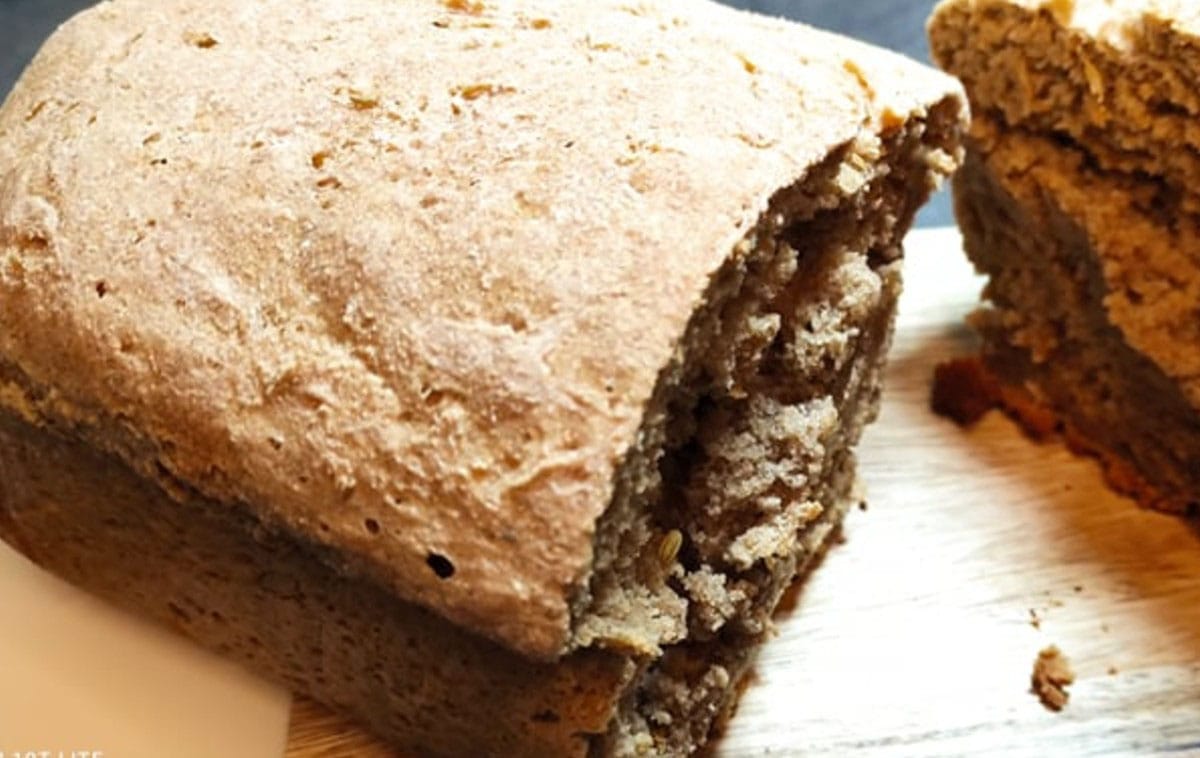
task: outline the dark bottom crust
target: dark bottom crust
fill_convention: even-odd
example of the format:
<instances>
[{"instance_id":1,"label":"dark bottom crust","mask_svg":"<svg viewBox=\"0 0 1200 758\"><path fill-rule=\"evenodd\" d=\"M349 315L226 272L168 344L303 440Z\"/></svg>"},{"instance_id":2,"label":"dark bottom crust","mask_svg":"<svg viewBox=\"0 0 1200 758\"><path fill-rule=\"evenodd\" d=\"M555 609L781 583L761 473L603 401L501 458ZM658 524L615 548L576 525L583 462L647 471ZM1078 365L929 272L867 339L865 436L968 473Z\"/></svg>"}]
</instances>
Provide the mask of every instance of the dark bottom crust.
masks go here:
<instances>
[{"instance_id":1,"label":"dark bottom crust","mask_svg":"<svg viewBox=\"0 0 1200 758\"><path fill-rule=\"evenodd\" d=\"M1197 511L1196 498L1189 493L1175 493L1162 490L1145 479L1133 464L1108 447L1086 436L1064 416L1047 403L1041 401L1022 384L1002 382L981 357L969 357L946 362L936 367L931 398L931 408L937 413L963 426L970 426L992 409L999 409L1019 424L1028 436L1040 443L1060 438L1073 453L1094 458L1100 463L1105 482L1112 490L1135 500L1143 507L1193 517Z\"/></svg>"}]
</instances>

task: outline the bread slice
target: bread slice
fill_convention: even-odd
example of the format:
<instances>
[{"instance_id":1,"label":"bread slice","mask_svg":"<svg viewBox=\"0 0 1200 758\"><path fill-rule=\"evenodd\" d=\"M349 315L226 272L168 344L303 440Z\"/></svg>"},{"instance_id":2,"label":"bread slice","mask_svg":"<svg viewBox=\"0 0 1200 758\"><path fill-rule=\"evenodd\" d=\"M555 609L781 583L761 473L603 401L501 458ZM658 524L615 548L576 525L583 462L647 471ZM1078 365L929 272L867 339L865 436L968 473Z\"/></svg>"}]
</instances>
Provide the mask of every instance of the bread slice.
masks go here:
<instances>
[{"instance_id":1,"label":"bread slice","mask_svg":"<svg viewBox=\"0 0 1200 758\"><path fill-rule=\"evenodd\" d=\"M186 633L359 718L399 745L423 753L570 754L697 749L732 696L781 592L855 499L852 446L874 411L899 283L900 242L919 204L958 161L964 106L953 81L902 59L834 36L702 2L575 2L116 0L79 15L48 41L0 112L0 396L7 415L2 533L55 572L178 625Z\"/></svg>"},{"instance_id":2,"label":"bread slice","mask_svg":"<svg viewBox=\"0 0 1200 758\"><path fill-rule=\"evenodd\" d=\"M1189 162L1200 154L1196 91L1200 60L1183 53L1195 46L1196 14L1167 15L1166 5L1145 2L1053 4L978 2L944 2L931 20L932 42L939 62L964 80L975 111L966 164L955 184L957 213L969 256L988 278L985 306L972 320L985 339L984 360L1004 388L1005 404L1040 432L1046 412L1053 414L1074 445L1101 456L1113 483L1148 505L1180 512L1200 501L1200 470L1192 455L1200 442L1200 333L1196 331L1195 305L1200 299L1200 207Z\"/></svg>"},{"instance_id":3,"label":"bread slice","mask_svg":"<svg viewBox=\"0 0 1200 758\"><path fill-rule=\"evenodd\" d=\"M985 362L1004 384L1019 389L1027 396L1011 395L1007 402L1019 411L1028 404L1054 409L1081 445L1105 458L1120 486L1148 505L1179 512L1200 499L1200 471L1192 453L1200 443L1197 335L1191 314L1200 298L1200 271L1194 251L1200 250L1200 228L1194 215L1164 206L1149 187L1090 168L1085 154L1049 139L1002 129L984 120L976 125L972 151L955 185L956 207L970 257L988 277L987 306L972 316L972 323L985 338ZM1170 226L1161 222L1165 214L1174 218Z\"/></svg>"}]
</instances>

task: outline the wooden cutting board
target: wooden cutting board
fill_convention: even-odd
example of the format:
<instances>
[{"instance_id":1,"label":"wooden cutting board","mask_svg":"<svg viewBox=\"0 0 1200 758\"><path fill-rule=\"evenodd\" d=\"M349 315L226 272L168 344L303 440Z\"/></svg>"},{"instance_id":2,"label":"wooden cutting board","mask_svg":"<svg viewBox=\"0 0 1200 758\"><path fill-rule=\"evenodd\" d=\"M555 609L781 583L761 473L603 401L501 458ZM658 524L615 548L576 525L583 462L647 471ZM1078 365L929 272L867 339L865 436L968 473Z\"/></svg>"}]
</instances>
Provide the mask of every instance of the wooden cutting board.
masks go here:
<instances>
[{"instance_id":1,"label":"wooden cutting board","mask_svg":"<svg viewBox=\"0 0 1200 758\"><path fill-rule=\"evenodd\" d=\"M722 756L963 755L1140 755L1151 753L1200 756L1200 533L1181 520L1142 510L1104 489L1097 466L1054 445L1033 443L997 413L966 432L926 410L933 365L973 348L961 319L975 304L981 284L964 261L956 231L915 232L908 241L907 281L881 415L860 447L861 470L869 491L869 510L848 516L844 543L833 548L779 621L779 636L763 649L755 680L717 753ZM392 755L353 727L309 702L294 704L288 756ZM1051 714L1030 693L1030 672L1039 649L1058 644L1078 674L1065 710Z\"/></svg>"}]
</instances>

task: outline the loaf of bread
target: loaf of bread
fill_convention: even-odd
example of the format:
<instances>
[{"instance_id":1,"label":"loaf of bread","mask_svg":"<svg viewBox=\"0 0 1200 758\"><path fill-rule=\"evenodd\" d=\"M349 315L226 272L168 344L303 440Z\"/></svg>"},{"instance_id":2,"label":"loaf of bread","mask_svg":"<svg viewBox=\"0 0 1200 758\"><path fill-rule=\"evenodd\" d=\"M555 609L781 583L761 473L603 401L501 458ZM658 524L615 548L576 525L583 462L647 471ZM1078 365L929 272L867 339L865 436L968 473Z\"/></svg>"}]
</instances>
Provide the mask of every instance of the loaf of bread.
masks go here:
<instances>
[{"instance_id":1,"label":"loaf of bread","mask_svg":"<svg viewBox=\"0 0 1200 758\"><path fill-rule=\"evenodd\" d=\"M852 447L875 410L900 280L901 240L920 203L958 163L966 100L952 79L893 55L817 31L696 0L343 0L114 0L75 17L47 42L0 111L0 534L42 565L356 717L380 735L417 754L568 755L694 752L731 705L782 591L857 500Z\"/></svg>"},{"instance_id":2,"label":"loaf of bread","mask_svg":"<svg viewBox=\"0 0 1200 758\"><path fill-rule=\"evenodd\" d=\"M1200 8L1167 2L1034 2L1030 0L950 0L937 8L930 27L935 59L964 82L975 112L966 165L955 184L957 212L969 256L989 279L985 306L972 319L984 338L984 365L999 382L1001 402L1038 432L1063 430L1073 445L1101 457L1112 484L1148 505L1179 512L1200 501L1200 337L1197 318L1200 289L1200 109Z\"/></svg>"}]
</instances>

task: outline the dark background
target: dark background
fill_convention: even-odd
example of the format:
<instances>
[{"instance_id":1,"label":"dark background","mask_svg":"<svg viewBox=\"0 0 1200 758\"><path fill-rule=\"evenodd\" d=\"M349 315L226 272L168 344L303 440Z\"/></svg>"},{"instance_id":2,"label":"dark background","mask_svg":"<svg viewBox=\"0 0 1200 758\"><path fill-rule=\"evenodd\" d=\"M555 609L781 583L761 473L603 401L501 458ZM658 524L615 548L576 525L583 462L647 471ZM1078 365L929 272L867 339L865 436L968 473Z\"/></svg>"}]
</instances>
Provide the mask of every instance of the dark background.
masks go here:
<instances>
[{"instance_id":1,"label":"dark background","mask_svg":"<svg viewBox=\"0 0 1200 758\"><path fill-rule=\"evenodd\" d=\"M724 0L730 4L779 16L785 16L873 42L904 53L920 61L928 61L929 57L924 34L924 22L936 0ZM6 95L22 69L49 33L74 12L93 4L93 0L0 0L0 94ZM920 221L923 225L939 225L952 223L944 191L922 214Z\"/></svg>"}]
</instances>

